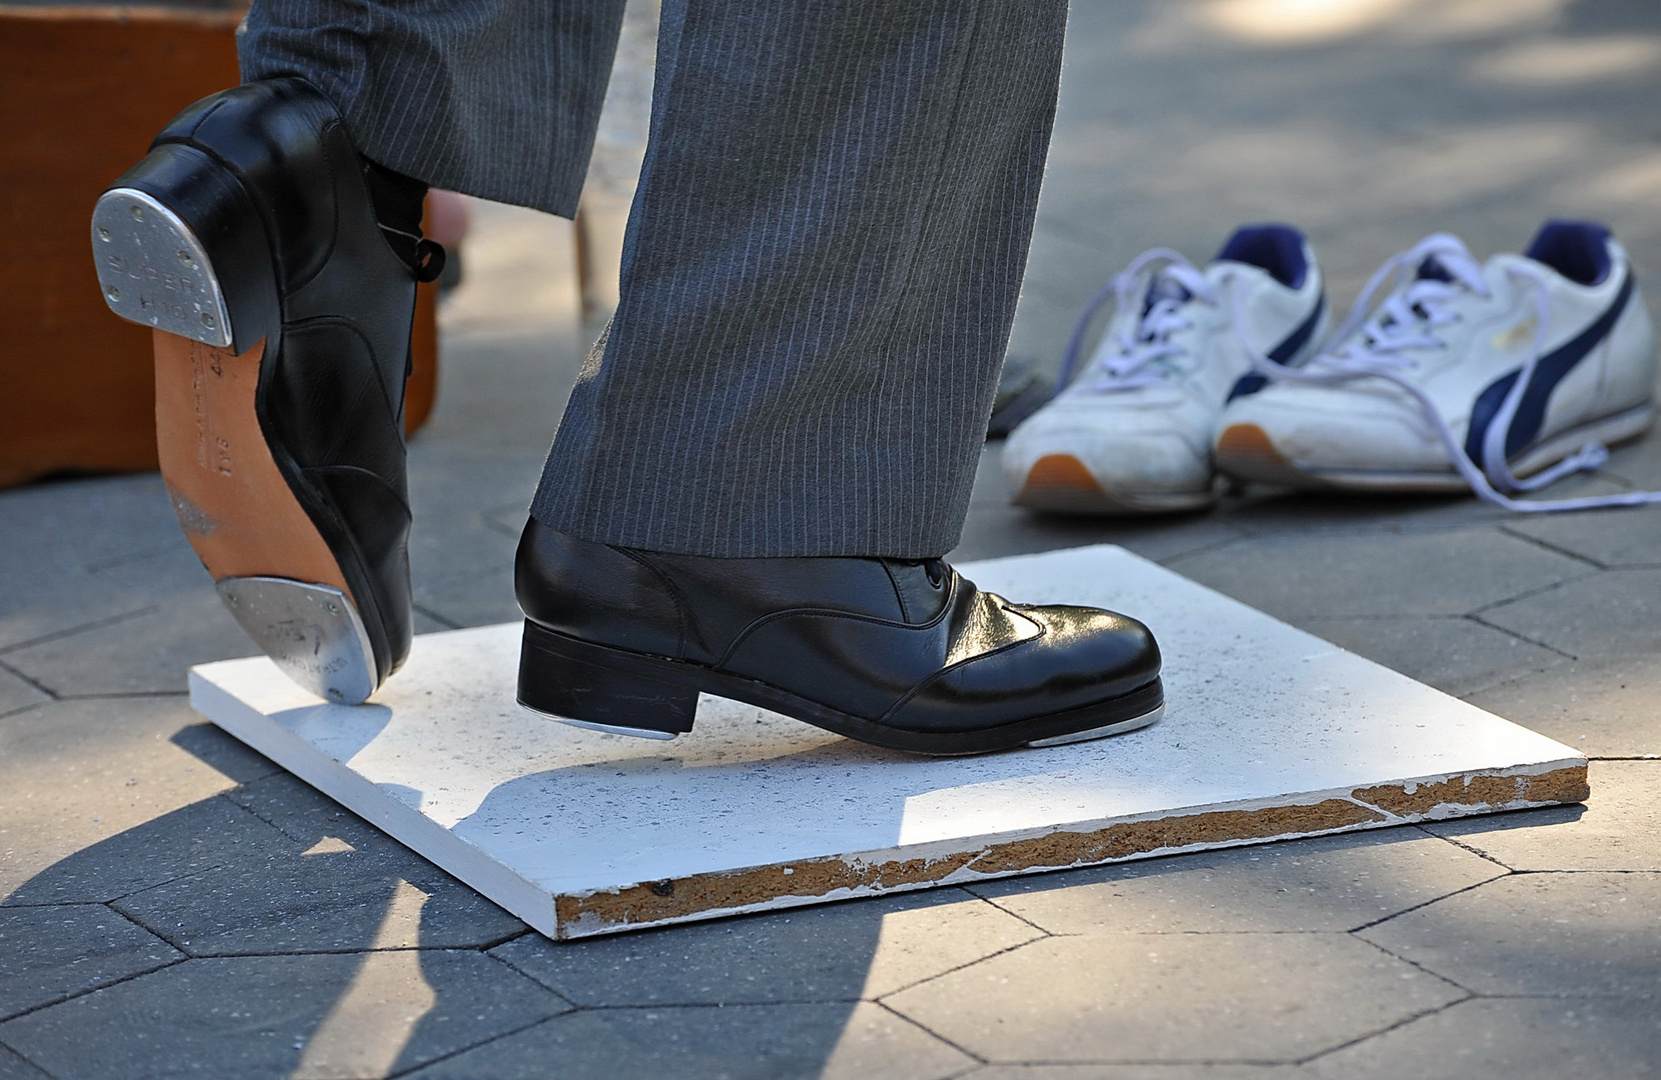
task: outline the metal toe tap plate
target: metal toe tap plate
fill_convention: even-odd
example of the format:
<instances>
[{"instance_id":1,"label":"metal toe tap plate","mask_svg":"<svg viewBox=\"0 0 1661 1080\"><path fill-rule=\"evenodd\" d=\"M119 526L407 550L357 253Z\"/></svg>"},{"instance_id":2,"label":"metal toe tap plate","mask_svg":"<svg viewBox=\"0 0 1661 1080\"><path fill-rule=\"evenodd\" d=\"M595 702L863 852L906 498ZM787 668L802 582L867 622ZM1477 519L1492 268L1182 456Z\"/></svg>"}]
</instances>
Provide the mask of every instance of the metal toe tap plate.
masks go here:
<instances>
[{"instance_id":1,"label":"metal toe tap plate","mask_svg":"<svg viewBox=\"0 0 1661 1080\"><path fill-rule=\"evenodd\" d=\"M295 682L328 701L344 704L361 704L378 688L373 650L359 614L351 600L339 589L273 577L245 577L221 579L215 586L227 607L256 644Z\"/></svg>"}]
</instances>

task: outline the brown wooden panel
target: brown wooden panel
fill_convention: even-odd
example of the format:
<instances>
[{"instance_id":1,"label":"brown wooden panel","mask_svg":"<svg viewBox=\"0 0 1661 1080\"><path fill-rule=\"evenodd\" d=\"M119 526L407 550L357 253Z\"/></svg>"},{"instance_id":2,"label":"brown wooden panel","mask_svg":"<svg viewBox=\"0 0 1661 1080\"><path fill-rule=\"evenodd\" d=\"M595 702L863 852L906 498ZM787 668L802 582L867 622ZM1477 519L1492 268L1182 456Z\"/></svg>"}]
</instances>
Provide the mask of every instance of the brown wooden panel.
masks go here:
<instances>
[{"instance_id":1,"label":"brown wooden panel","mask_svg":"<svg viewBox=\"0 0 1661 1080\"><path fill-rule=\"evenodd\" d=\"M45 7L0 4L0 229L8 244L0 262L0 488L58 471L130 471L156 468L153 365L150 330L117 319L102 302L93 269L88 236L91 208L101 190L143 154L155 132L187 103L239 82L233 35L240 13L227 8ZM419 423L431 406L437 340L430 294L421 307L416 384L425 396L411 402L410 418Z\"/></svg>"}]
</instances>

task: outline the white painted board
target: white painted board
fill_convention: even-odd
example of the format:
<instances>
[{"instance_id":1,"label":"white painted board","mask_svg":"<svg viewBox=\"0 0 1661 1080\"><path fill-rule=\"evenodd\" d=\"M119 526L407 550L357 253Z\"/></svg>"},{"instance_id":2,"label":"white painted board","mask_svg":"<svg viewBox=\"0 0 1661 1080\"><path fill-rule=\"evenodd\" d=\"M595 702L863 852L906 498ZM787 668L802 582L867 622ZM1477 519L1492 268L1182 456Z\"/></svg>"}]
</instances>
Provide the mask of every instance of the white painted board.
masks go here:
<instances>
[{"instance_id":1,"label":"white painted board","mask_svg":"<svg viewBox=\"0 0 1661 1080\"><path fill-rule=\"evenodd\" d=\"M292 684L263 656L202 665L191 671L191 701L207 718L553 937L568 937L1025 872L1584 798L1585 761L1571 749L1341 649L1111 545L980 562L959 568L983 587L1024 602L1084 603L1128 612L1150 624L1165 653L1166 717L1152 728L1100 741L966 758L928 759L868 747L752 706L705 696L693 732L666 743L602 734L546 720L516 706L519 623L418 636L406 666L364 707L327 704Z\"/></svg>"}]
</instances>

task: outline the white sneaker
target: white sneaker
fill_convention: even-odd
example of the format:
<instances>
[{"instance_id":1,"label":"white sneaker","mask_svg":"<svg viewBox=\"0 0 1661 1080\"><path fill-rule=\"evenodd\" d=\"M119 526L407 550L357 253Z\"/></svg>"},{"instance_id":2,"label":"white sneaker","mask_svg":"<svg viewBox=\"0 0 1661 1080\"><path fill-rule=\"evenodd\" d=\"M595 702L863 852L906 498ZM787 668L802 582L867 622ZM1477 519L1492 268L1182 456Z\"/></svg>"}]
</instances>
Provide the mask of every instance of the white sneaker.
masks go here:
<instances>
[{"instance_id":1,"label":"white sneaker","mask_svg":"<svg viewBox=\"0 0 1661 1080\"><path fill-rule=\"evenodd\" d=\"M1215 451L1219 469L1234 477L1297 487L1409 492L1471 489L1513 509L1565 509L1654 501L1648 493L1550 503L1517 502L1504 493L1533 490L1578 469L1596 467L1607 455L1600 444L1638 436L1651 424L1656 367L1656 337L1624 249L1598 224L1549 221L1524 256L1500 254L1480 265L1457 238L1439 233L1389 261L1374 277L1329 349L1300 371L1277 374L1273 385L1229 404ZM1374 313L1371 298L1388 282L1394 287Z\"/></svg>"},{"instance_id":2,"label":"white sneaker","mask_svg":"<svg viewBox=\"0 0 1661 1080\"><path fill-rule=\"evenodd\" d=\"M1004 446L1003 463L1017 504L1045 511L1087 514L1141 514L1202 509L1217 498L1212 452L1222 407L1232 394L1251 392L1264 381L1249 358L1254 351L1278 363L1297 363L1312 353L1327 323L1321 276L1312 252L1300 232L1281 224L1241 227L1203 272L1169 249L1146 251L1104 287L1082 315L1070 343L1057 396L1013 431ZM1118 306L1091 362L1073 379L1080 342L1092 315L1111 294Z\"/></svg>"}]
</instances>

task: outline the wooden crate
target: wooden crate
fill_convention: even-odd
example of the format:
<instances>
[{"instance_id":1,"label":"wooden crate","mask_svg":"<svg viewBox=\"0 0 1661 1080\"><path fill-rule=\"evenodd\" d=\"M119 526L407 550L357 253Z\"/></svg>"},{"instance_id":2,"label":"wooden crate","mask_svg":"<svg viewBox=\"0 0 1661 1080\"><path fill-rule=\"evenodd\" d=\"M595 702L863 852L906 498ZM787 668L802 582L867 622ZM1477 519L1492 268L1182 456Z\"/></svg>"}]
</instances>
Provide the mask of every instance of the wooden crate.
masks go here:
<instances>
[{"instance_id":1,"label":"wooden crate","mask_svg":"<svg viewBox=\"0 0 1661 1080\"><path fill-rule=\"evenodd\" d=\"M221 3L165 7L68 5L43 6L0 3L0 225L8 249L0 260L0 488L54 473L149 470L157 466L150 331L114 317L103 303L94 273L88 236L91 209L101 189L142 156L155 132L188 103L239 82L233 37L242 7ZM415 368L407 411L411 431L428 416L436 388L436 292L423 285L415 338Z\"/></svg>"}]
</instances>

